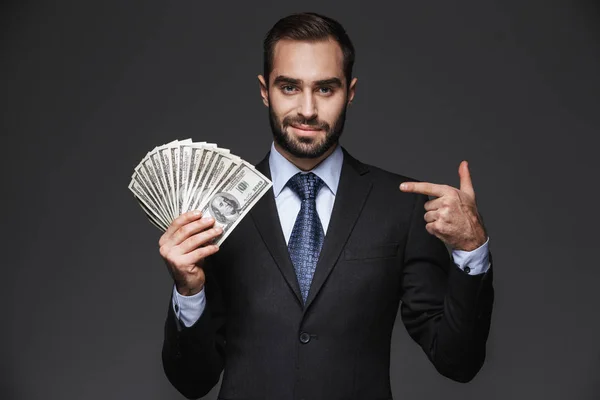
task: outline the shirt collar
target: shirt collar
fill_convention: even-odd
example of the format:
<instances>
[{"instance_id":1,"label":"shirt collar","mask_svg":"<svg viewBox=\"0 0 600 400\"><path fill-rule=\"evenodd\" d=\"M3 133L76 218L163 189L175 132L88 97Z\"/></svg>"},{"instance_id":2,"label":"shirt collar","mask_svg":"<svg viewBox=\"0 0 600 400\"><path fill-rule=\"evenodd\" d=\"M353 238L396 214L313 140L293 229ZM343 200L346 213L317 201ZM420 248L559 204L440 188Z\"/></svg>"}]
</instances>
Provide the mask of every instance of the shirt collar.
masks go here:
<instances>
[{"instance_id":1,"label":"shirt collar","mask_svg":"<svg viewBox=\"0 0 600 400\"><path fill-rule=\"evenodd\" d=\"M277 198L287 183L290 178L299 172L304 172L288 160L276 150L273 142L271 146L271 151L269 157L269 163L275 198ZM335 196L339 182L343 163L343 153L340 145L338 144L335 150L315 168L310 171L322 179L327 186Z\"/></svg>"}]
</instances>

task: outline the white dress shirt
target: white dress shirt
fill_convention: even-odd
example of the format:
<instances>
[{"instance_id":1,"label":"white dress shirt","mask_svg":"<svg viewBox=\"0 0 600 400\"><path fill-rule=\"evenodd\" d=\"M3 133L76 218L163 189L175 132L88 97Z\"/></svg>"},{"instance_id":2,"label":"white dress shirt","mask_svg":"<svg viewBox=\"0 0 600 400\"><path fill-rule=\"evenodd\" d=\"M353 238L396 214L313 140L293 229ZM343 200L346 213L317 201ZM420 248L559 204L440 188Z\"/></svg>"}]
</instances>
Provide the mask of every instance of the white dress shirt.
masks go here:
<instances>
[{"instance_id":1,"label":"white dress shirt","mask_svg":"<svg viewBox=\"0 0 600 400\"><path fill-rule=\"evenodd\" d=\"M296 218L301 206L301 199L286 185L289 179L297 173L302 171L280 154L272 142L269 162L274 194L278 213L286 243L288 243ZM328 227L340 178L343 161L343 153L339 144L331 155L324 160L315 168L311 171L326 183L316 195L316 208L325 233ZM181 322L187 327L192 326L200 317L205 307L206 301L204 289L192 296L184 296L178 293L174 286L172 295L174 311ZM488 248L489 237L486 242L477 249L470 251L452 250L452 256L455 264L462 269L467 265L471 268L468 274L473 275L484 273L489 269Z\"/></svg>"}]
</instances>

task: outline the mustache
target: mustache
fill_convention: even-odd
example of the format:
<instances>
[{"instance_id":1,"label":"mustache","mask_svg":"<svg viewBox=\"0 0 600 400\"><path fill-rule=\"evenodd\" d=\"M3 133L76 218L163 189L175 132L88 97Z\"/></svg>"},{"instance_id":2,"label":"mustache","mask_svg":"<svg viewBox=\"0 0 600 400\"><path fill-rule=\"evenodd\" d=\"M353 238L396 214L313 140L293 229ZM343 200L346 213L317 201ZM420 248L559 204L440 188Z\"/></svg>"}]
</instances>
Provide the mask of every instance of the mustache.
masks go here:
<instances>
[{"instance_id":1,"label":"mustache","mask_svg":"<svg viewBox=\"0 0 600 400\"><path fill-rule=\"evenodd\" d=\"M283 119L282 124L284 128L291 125L303 125L328 131L331 129L328 123L321 121L317 119L308 119L300 117L294 117L288 116Z\"/></svg>"}]
</instances>

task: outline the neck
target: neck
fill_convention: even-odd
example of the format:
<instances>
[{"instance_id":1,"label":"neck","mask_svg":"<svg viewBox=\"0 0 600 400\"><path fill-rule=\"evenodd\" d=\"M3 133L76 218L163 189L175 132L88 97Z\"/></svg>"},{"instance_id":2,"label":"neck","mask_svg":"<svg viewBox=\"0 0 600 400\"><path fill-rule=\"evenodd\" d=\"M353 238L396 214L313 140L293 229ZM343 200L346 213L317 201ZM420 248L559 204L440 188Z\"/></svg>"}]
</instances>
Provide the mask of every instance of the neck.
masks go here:
<instances>
[{"instance_id":1,"label":"neck","mask_svg":"<svg viewBox=\"0 0 600 400\"><path fill-rule=\"evenodd\" d=\"M277 151L281 154L289 161L301 170L304 171L309 171L313 169L318 165L331 154L334 152L338 145L337 143L327 150L324 154L317 158L307 158L297 157L291 154L280 146L275 141L274 145Z\"/></svg>"}]
</instances>

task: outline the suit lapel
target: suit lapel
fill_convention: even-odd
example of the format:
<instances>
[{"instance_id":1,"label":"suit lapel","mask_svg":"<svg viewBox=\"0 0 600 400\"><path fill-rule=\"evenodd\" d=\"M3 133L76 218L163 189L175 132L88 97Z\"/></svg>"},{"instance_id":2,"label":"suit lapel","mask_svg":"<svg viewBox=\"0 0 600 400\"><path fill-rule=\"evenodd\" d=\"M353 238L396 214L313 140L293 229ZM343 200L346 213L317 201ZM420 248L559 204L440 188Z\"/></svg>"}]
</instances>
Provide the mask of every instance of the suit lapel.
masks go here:
<instances>
[{"instance_id":1,"label":"suit lapel","mask_svg":"<svg viewBox=\"0 0 600 400\"><path fill-rule=\"evenodd\" d=\"M272 187L255 205L250 212L254 222L261 236L287 283L296 296L298 302L301 307L303 302L298 281L293 264L292 264L281 226ZM255 168L271 180L269 161L269 152L266 157L258 164Z\"/></svg>"},{"instance_id":2,"label":"suit lapel","mask_svg":"<svg viewBox=\"0 0 600 400\"><path fill-rule=\"evenodd\" d=\"M352 157L343 147L344 157L343 165L330 221L308 295L305 307L306 311L317 295L331 272L349 236L369 194L372 184L368 172L368 167Z\"/></svg>"},{"instance_id":3,"label":"suit lapel","mask_svg":"<svg viewBox=\"0 0 600 400\"><path fill-rule=\"evenodd\" d=\"M336 263L339 256L366 201L372 185L368 172L368 167L352 157L343 147L344 159L338 188L328 228L304 309L308 308L324 284ZM294 267L291 261L281 226L272 187L257 203L249 212L261 236L288 285L295 295L300 306L303 306L302 298ZM256 165L257 169L270 179L269 152L264 159Z\"/></svg>"}]
</instances>

